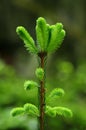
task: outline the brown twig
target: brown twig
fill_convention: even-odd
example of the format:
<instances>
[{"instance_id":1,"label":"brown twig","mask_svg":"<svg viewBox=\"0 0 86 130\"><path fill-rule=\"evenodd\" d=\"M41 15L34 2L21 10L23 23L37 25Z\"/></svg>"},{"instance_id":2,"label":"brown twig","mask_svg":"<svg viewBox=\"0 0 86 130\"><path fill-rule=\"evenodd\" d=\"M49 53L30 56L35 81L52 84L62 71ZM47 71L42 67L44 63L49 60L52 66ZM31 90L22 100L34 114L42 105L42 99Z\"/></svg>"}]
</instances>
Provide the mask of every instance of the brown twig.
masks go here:
<instances>
[{"instance_id":1,"label":"brown twig","mask_svg":"<svg viewBox=\"0 0 86 130\"><path fill-rule=\"evenodd\" d=\"M43 78L43 80L40 81L40 118L39 119L40 119L40 130L44 130L44 111L45 111L45 79ZM45 57L46 57L46 53L39 53L39 55L38 55L40 57L40 66L44 70L45 67ZM44 72L45 73L45 72ZM44 74L45 75L45 74Z\"/></svg>"}]
</instances>

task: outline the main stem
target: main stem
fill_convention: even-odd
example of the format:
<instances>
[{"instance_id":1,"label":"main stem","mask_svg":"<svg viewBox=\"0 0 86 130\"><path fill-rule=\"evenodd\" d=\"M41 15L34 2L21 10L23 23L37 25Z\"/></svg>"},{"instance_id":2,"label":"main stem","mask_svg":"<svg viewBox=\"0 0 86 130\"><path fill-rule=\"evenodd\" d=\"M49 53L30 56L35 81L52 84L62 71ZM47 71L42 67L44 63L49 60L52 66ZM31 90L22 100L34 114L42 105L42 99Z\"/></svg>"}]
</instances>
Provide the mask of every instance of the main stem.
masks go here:
<instances>
[{"instance_id":1,"label":"main stem","mask_svg":"<svg viewBox=\"0 0 86 130\"><path fill-rule=\"evenodd\" d=\"M44 76L43 80L40 81L40 92L39 90L40 94L40 119L39 117L40 123L40 130L44 130L44 122L45 108L45 70L44 72ZM45 53L41 53L39 54L40 60L40 66L44 71L45 69L45 60L46 54Z\"/></svg>"}]
</instances>

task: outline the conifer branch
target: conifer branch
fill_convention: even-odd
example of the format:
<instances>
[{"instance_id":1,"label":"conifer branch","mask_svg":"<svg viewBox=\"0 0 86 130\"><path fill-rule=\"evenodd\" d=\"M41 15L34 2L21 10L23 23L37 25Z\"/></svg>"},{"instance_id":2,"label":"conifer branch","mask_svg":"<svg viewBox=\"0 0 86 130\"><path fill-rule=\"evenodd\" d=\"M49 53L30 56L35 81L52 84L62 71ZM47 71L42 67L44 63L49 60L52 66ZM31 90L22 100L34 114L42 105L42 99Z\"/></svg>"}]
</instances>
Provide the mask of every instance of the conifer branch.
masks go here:
<instances>
[{"instance_id":1,"label":"conifer branch","mask_svg":"<svg viewBox=\"0 0 86 130\"><path fill-rule=\"evenodd\" d=\"M38 109L35 105L28 103L27 103L23 106L25 107L15 108L11 111L11 115L14 116L23 114L27 114L33 116L37 116L39 119L39 130L44 130L45 122L45 114L50 115L48 116L55 117L56 115L60 115L72 117L72 111L69 109L68 108L55 106L56 107L47 106L45 103L45 98L49 100L53 99L57 97L62 97L64 94L64 90L60 88L53 89L48 97L45 97L45 92L46 94L45 87L45 81L46 77L45 70L45 61L48 54L49 53L56 51L60 46L65 36L65 30L63 29L63 25L60 23L56 23L55 25L51 25L47 24L45 19L41 17L37 19L36 24L36 33L37 43L36 43L24 27L21 26L17 27L16 31L17 33L24 42L25 46L30 53L33 53L37 55L39 60L39 68L36 69L35 74L39 81L39 84L36 82L32 80L25 81L24 86L25 90L29 90L35 87L39 88L38 89L39 103L39 107ZM46 102L47 104L47 101Z\"/></svg>"}]
</instances>

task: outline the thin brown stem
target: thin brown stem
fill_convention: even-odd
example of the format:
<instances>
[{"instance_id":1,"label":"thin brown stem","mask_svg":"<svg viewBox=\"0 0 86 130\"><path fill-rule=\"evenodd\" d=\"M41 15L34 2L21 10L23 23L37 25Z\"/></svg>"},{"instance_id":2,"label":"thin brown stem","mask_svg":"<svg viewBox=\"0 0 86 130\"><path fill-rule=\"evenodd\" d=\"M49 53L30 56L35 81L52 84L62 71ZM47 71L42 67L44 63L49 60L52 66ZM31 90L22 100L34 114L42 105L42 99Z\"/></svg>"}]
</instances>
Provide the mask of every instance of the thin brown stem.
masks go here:
<instances>
[{"instance_id":1,"label":"thin brown stem","mask_svg":"<svg viewBox=\"0 0 86 130\"><path fill-rule=\"evenodd\" d=\"M44 113L45 109L45 79L43 78L44 79L40 81L40 130L44 130L44 115L45 111ZM45 65L45 60L46 54L45 53L41 53L39 54L40 60L40 66L44 71Z\"/></svg>"}]
</instances>

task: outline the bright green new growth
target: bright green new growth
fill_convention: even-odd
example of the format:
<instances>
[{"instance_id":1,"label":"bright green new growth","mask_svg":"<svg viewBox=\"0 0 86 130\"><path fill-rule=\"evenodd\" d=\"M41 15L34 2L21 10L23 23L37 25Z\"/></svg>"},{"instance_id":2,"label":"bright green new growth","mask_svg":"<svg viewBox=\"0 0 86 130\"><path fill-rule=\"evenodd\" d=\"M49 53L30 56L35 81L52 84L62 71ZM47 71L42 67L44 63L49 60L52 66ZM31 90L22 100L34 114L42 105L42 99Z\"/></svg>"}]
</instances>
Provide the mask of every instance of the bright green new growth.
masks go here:
<instances>
[{"instance_id":1,"label":"bright green new growth","mask_svg":"<svg viewBox=\"0 0 86 130\"><path fill-rule=\"evenodd\" d=\"M47 47L49 36L49 25L47 24L46 23L45 19L40 17L37 21L36 28L36 33L38 45L38 48L40 52L43 51L41 52L46 52L47 51Z\"/></svg>"},{"instance_id":2,"label":"bright green new growth","mask_svg":"<svg viewBox=\"0 0 86 130\"><path fill-rule=\"evenodd\" d=\"M50 106L46 106L45 112L48 116L53 117L57 116L56 115L56 110L52 110L54 109Z\"/></svg>"},{"instance_id":3,"label":"bright green new growth","mask_svg":"<svg viewBox=\"0 0 86 130\"><path fill-rule=\"evenodd\" d=\"M35 105L28 103L24 105L24 109L26 114L28 114L32 116L39 116L39 110L38 109Z\"/></svg>"},{"instance_id":4,"label":"bright green new growth","mask_svg":"<svg viewBox=\"0 0 86 130\"><path fill-rule=\"evenodd\" d=\"M36 76L39 80L43 80L44 76L44 70L41 68L37 68L35 72Z\"/></svg>"},{"instance_id":5,"label":"bright green new growth","mask_svg":"<svg viewBox=\"0 0 86 130\"><path fill-rule=\"evenodd\" d=\"M63 25L60 23L56 23L55 25L51 25L47 24L45 19L41 17L37 19L36 26L36 30L37 44L35 43L33 39L24 27L21 26L17 27L16 31L17 33L24 42L25 44L25 46L27 49L28 50L32 53L33 53L37 54L41 52L45 52L47 53L55 51L57 49L58 49L62 42L65 36L65 30L63 30Z\"/></svg>"},{"instance_id":6,"label":"bright green new growth","mask_svg":"<svg viewBox=\"0 0 86 130\"><path fill-rule=\"evenodd\" d=\"M16 31L17 33L24 42L25 44L25 48L26 46L27 50L33 53L37 53L37 49L35 45L35 43L33 39L24 27L20 26L18 27L17 27Z\"/></svg>"},{"instance_id":7,"label":"bright green new growth","mask_svg":"<svg viewBox=\"0 0 86 130\"><path fill-rule=\"evenodd\" d=\"M51 25L51 27L48 23L47 25L45 19L40 17L37 21L36 30L37 39L38 43L39 51L46 52L52 52L56 50L61 44L63 40L65 35L65 31L63 29L63 25L60 23L55 24L57 25Z\"/></svg>"},{"instance_id":8,"label":"bright green new growth","mask_svg":"<svg viewBox=\"0 0 86 130\"><path fill-rule=\"evenodd\" d=\"M20 107L12 109L11 114L12 116L16 116L24 114L25 110L24 112L24 108Z\"/></svg>"},{"instance_id":9,"label":"bright green new growth","mask_svg":"<svg viewBox=\"0 0 86 130\"><path fill-rule=\"evenodd\" d=\"M35 105L28 103L27 103L23 106L25 107L15 108L11 111L11 115L14 116L20 115L22 114L26 114L30 116L35 116L39 117L39 124L40 130L44 130L44 119L45 114L50 115L48 116L54 117L57 115L72 117L72 111L69 109L64 107L60 107L54 106L56 107L47 106L48 101L52 101L52 99L57 99L55 98L62 97L64 94L64 90L60 88L57 88L53 89L48 97L46 97L45 81L46 77L45 70L45 61L48 53L53 52L60 47L61 44L65 36L65 31L63 28L63 27L62 23L56 23L55 25L51 25L47 24L45 19L41 17L37 19L36 24L36 33L37 43L35 43L35 42L28 32L27 32L25 28L21 26L17 27L16 31L17 33L24 42L25 46L29 52L33 53L37 55L39 60L39 68L36 69L35 74L39 81L37 82L31 80L25 81L24 85L24 89L27 90L29 90L35 87L39 88L38 89L38 96L39 100L38 109Z\"/></svg>"},{"instance_id":10,"label":"bright green new growth","mask_svg":"<svg viewBox=\"0 0 86 130\"><path fill-rule=\"evenodd\" d=\"M11 114L13 116L18 116L23 114L27 114L31 116L39 116L39 110L38 109L35 105L28 103L23 106L25 107L19 107L12 109Z\"/></svg>"},{"instance_id":11,"label":"bright green new growth","mask_svg":"<svg viewBox=\"0 0 86 130\"><path fill-rule=\"evenodd\" d=\"M52 90L48 98L50 99L60 97L62 97L64 94L65 93L63 89L59 88L56 88Z\"/></svg>"},{"instance_id":12,"label":"bright green new growth","mask_svg":"<svg viewBox=\"0 0 86 130\"><path fill-rule=\"evenodd\" d=\"M69 108L63 107L54 107L53 109L57 111L55 112L59 115L62 115L66 117L72 117L73 116L72 112Z\"/></svg>"},{"instance_id":13,"label":"bright green new growth","mask_svg":"<svg viewBox=\"0 0 86 130\"><path fill-rule=\"evenodd\" d=\"M25 81L24 85L24 89L27 90L29 90L35 87L38 87L38 84L35 82L31 80L27 80L29 81Z\"/></svg>"},{"instance_id":14,"label":"bright green new growth","mask_svg":"<svg viewBox=\"0 0 86 130\"><path fill-rule=\"evenodd\" d=\"M65 31L61 28L62 26L63 25L59 23L55 25L52 25L50 29L51 31L50 30L51 36L50 41L48 47L48 49L47 49L49 52L53 52L54 51L58 48L59 48L59 47L61 44L63 40L65 35ZM56 44L53 44L54 43Z\"/></svg>"},{"instance_id":15,"label":"bright green new growth","mask_svg":"<svg viewBox=\"0 0 86 130\"><path fill-rule=\"evenodd\" d=\"M46 106L46 108L45 113L50 116L52 117L56 117L54 116L59 115L67 117L72 117L72 111L70 109L63 107L54 107Z\"/></svg>"}]
</instances>

